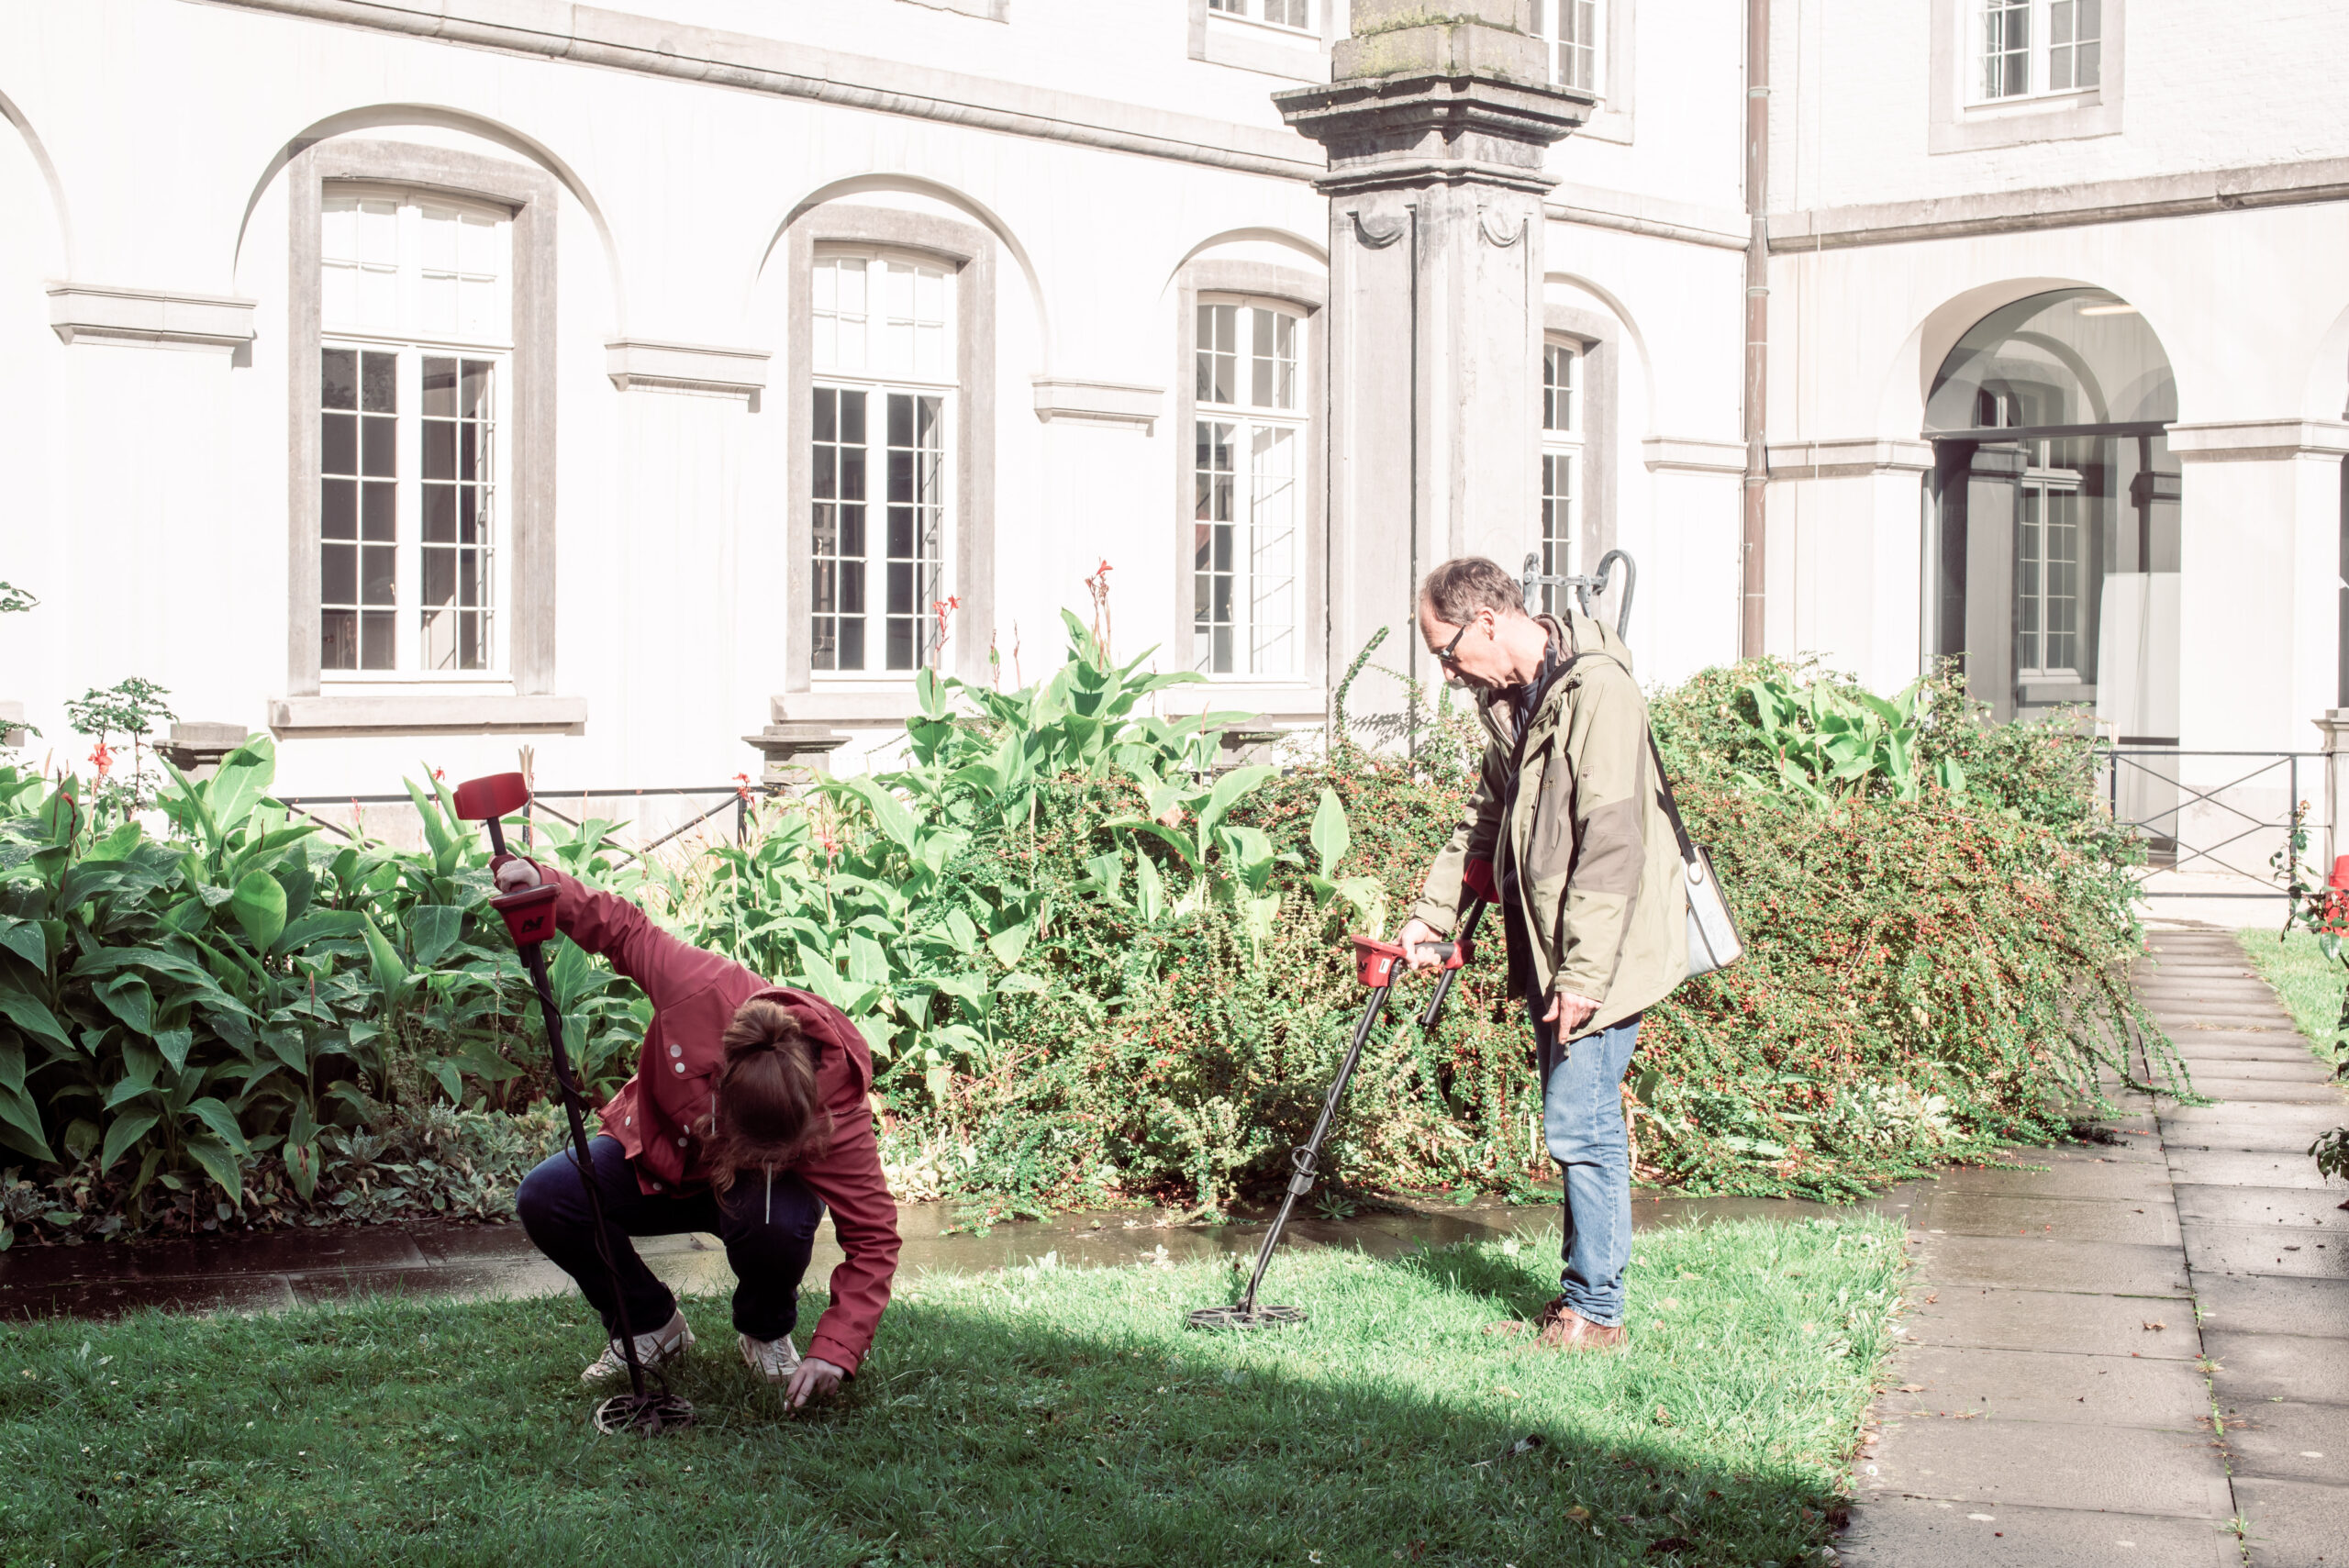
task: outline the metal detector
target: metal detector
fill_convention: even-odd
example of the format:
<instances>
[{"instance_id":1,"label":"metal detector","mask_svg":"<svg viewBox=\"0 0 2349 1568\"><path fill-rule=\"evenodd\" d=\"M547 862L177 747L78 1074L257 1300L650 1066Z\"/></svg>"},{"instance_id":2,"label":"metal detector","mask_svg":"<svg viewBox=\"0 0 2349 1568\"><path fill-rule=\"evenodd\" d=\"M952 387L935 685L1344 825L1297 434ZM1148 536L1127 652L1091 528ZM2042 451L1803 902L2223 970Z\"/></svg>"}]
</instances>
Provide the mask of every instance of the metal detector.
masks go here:
<instances>
[{"instance_id":1,"label":"metal detector","mask_svg":"<svg viewBox=\"0 0 2349 1568\"><path fill-rule=\"evenodd\" d=\"M1313 1189L1321 1147L1364 1045L1383 1012L1405 951L1400 946L1353 935L1358 981L1372 992L1308 1141L1290 1152L1294 1173L1255 1260L1253 1271L1242 1298L1232 1306L1198 1309L1188 1314L1188 1327L1205 1329L1244 1329L1306 1322L1306 1309L1291 1305L1258 1305L1256 1297L1273 1254L1297 1200ZM1420 945L1442 956L1442 968L1433 996L1419 1021L1423 1029L1432 1029L1438 1022L1456 973L1472 956L1473 937L1487 902L1480 896L1471 901L1457 940Z\"/></svg>"},{"instance_id":2,"label":"metal detector","mask_svg":"<svg viewBox=\"0 0 2349 1568\"><path fill-rule=\"evenodd\" d=\"M597 1253L610 1276L631 1392L610 1396L596 1406L593 1419L597 1430L609 1434L635 1429L651 1434L692 1424L694 1414L691 1403L665 1390L650 1393L610 1247L584 1120L585 1106L565 1048L562 1015L551 985L541 946L554 932L558 890L550 884L490 899L505 922L529 974L541 1006L553 1071L572 1136L572 1154L586 1195ZM527 807L531 796L525 775L508 772L459 784L454 793L455 815L461 819L484 821L495 854L506 855L502 818Z\"/></svg>"}]
</instances>

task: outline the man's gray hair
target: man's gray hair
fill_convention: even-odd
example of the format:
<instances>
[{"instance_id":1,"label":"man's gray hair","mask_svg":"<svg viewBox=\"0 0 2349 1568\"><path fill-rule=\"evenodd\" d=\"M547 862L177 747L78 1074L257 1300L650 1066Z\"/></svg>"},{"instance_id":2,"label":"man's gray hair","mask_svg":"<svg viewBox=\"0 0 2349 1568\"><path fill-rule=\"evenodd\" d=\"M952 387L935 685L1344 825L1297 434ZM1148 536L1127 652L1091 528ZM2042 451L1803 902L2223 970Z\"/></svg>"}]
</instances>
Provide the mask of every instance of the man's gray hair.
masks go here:
<instances>
[{"instance_id":1,"label":"man's gray hair","mask_svg":"<svg viewBox=\"0 0 2349 1568\"><path fill-rule=\"evenodd\" d=\"M1481 609L1490 609L1497 616L1520 615L1526 613L1521 582L1490 559L1472 555L1447 561L1431 570L1422 582L1421 597L1443 624L1464 627Z\"/></svg>"}]
</instances>

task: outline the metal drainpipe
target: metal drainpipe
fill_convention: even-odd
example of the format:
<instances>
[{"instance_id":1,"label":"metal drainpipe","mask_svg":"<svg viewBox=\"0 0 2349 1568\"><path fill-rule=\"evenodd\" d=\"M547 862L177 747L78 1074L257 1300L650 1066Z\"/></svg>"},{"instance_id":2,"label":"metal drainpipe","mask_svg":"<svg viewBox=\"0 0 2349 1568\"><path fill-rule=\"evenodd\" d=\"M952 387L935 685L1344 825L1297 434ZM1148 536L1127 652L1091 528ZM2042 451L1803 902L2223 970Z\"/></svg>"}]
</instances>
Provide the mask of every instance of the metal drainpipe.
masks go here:
<instances>
[{"instance_id":1,"label":"metal drainpipe","mask_svg":"<svg viewBox=\"0 0 2349 1568\"><path fill-rule=\"evenodd\" d=\"M1746 458L1742 500L1740 657L1753 658L1764 652L1767 461L1765 448L1768 300L1766 217L1769 118L1769 0L1747 0L1747 53L1745 194L1751 230L1746 250L1743 423Z\"/></svg>"}]
</instances>

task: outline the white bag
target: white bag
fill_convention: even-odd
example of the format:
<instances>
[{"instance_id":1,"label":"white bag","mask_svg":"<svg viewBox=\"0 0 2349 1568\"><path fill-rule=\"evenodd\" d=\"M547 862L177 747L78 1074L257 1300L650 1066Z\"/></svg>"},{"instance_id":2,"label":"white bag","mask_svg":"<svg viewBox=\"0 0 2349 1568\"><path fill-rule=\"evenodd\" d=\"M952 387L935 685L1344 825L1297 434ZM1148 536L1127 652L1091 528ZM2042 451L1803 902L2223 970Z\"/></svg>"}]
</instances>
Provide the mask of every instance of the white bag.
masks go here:
<instances>
[{"instance_id":1,"label":"white bag","mask_svg":"<svg viewBox=\"0 0 2349 1568\"><path fill-rule=\"evenodd\" d=\"M1742 957L1743 943L1704 847L1694 843L1683 823L1672 787L1651 728L1648 738L1658 781L1658 800L1671 823L1683 861L1687 904L1687 975L1692 978L1727 967Z\"/></svg>"}]
</instances>

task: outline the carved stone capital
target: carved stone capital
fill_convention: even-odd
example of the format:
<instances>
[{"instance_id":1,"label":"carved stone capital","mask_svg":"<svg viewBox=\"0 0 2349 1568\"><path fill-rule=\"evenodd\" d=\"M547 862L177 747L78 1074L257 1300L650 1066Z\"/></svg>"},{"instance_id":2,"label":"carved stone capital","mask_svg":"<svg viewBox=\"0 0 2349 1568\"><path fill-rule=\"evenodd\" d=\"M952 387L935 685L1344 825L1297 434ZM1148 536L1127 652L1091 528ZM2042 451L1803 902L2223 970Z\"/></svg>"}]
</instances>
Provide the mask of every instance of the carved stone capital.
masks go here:
<instances>
[{"instance_id":1,"label":"carved stone capital","mask_svg":"<svg viewBox=\"0 0 2349 1568\"><path fill-rule=\"evenodd\" d=\"M1330 196L1372 190L1471 183L1542 194L1558 183L1543 170L1546 149L1585 123L1597 100L1581 90L1536 85L1492 74L1419 74L1355 77L1273 95L1287 125L1327 149L1330 172L1315 184Z\"/></svg>"},{"instance_id":2,"label":"carved stone capital","mask_svg":"<svg viewBox=\"0 0 2349 1568\"><path fill-rule=\"evenodd\" d=\"M759 733L742 737L745 743L760 751L763 760L760 783L770 788L807 784L813 775L829 772L829 754L850 740L848 735L833 731L819 723L785 721L768 724Z\"/></svg>"}]
</instances>

